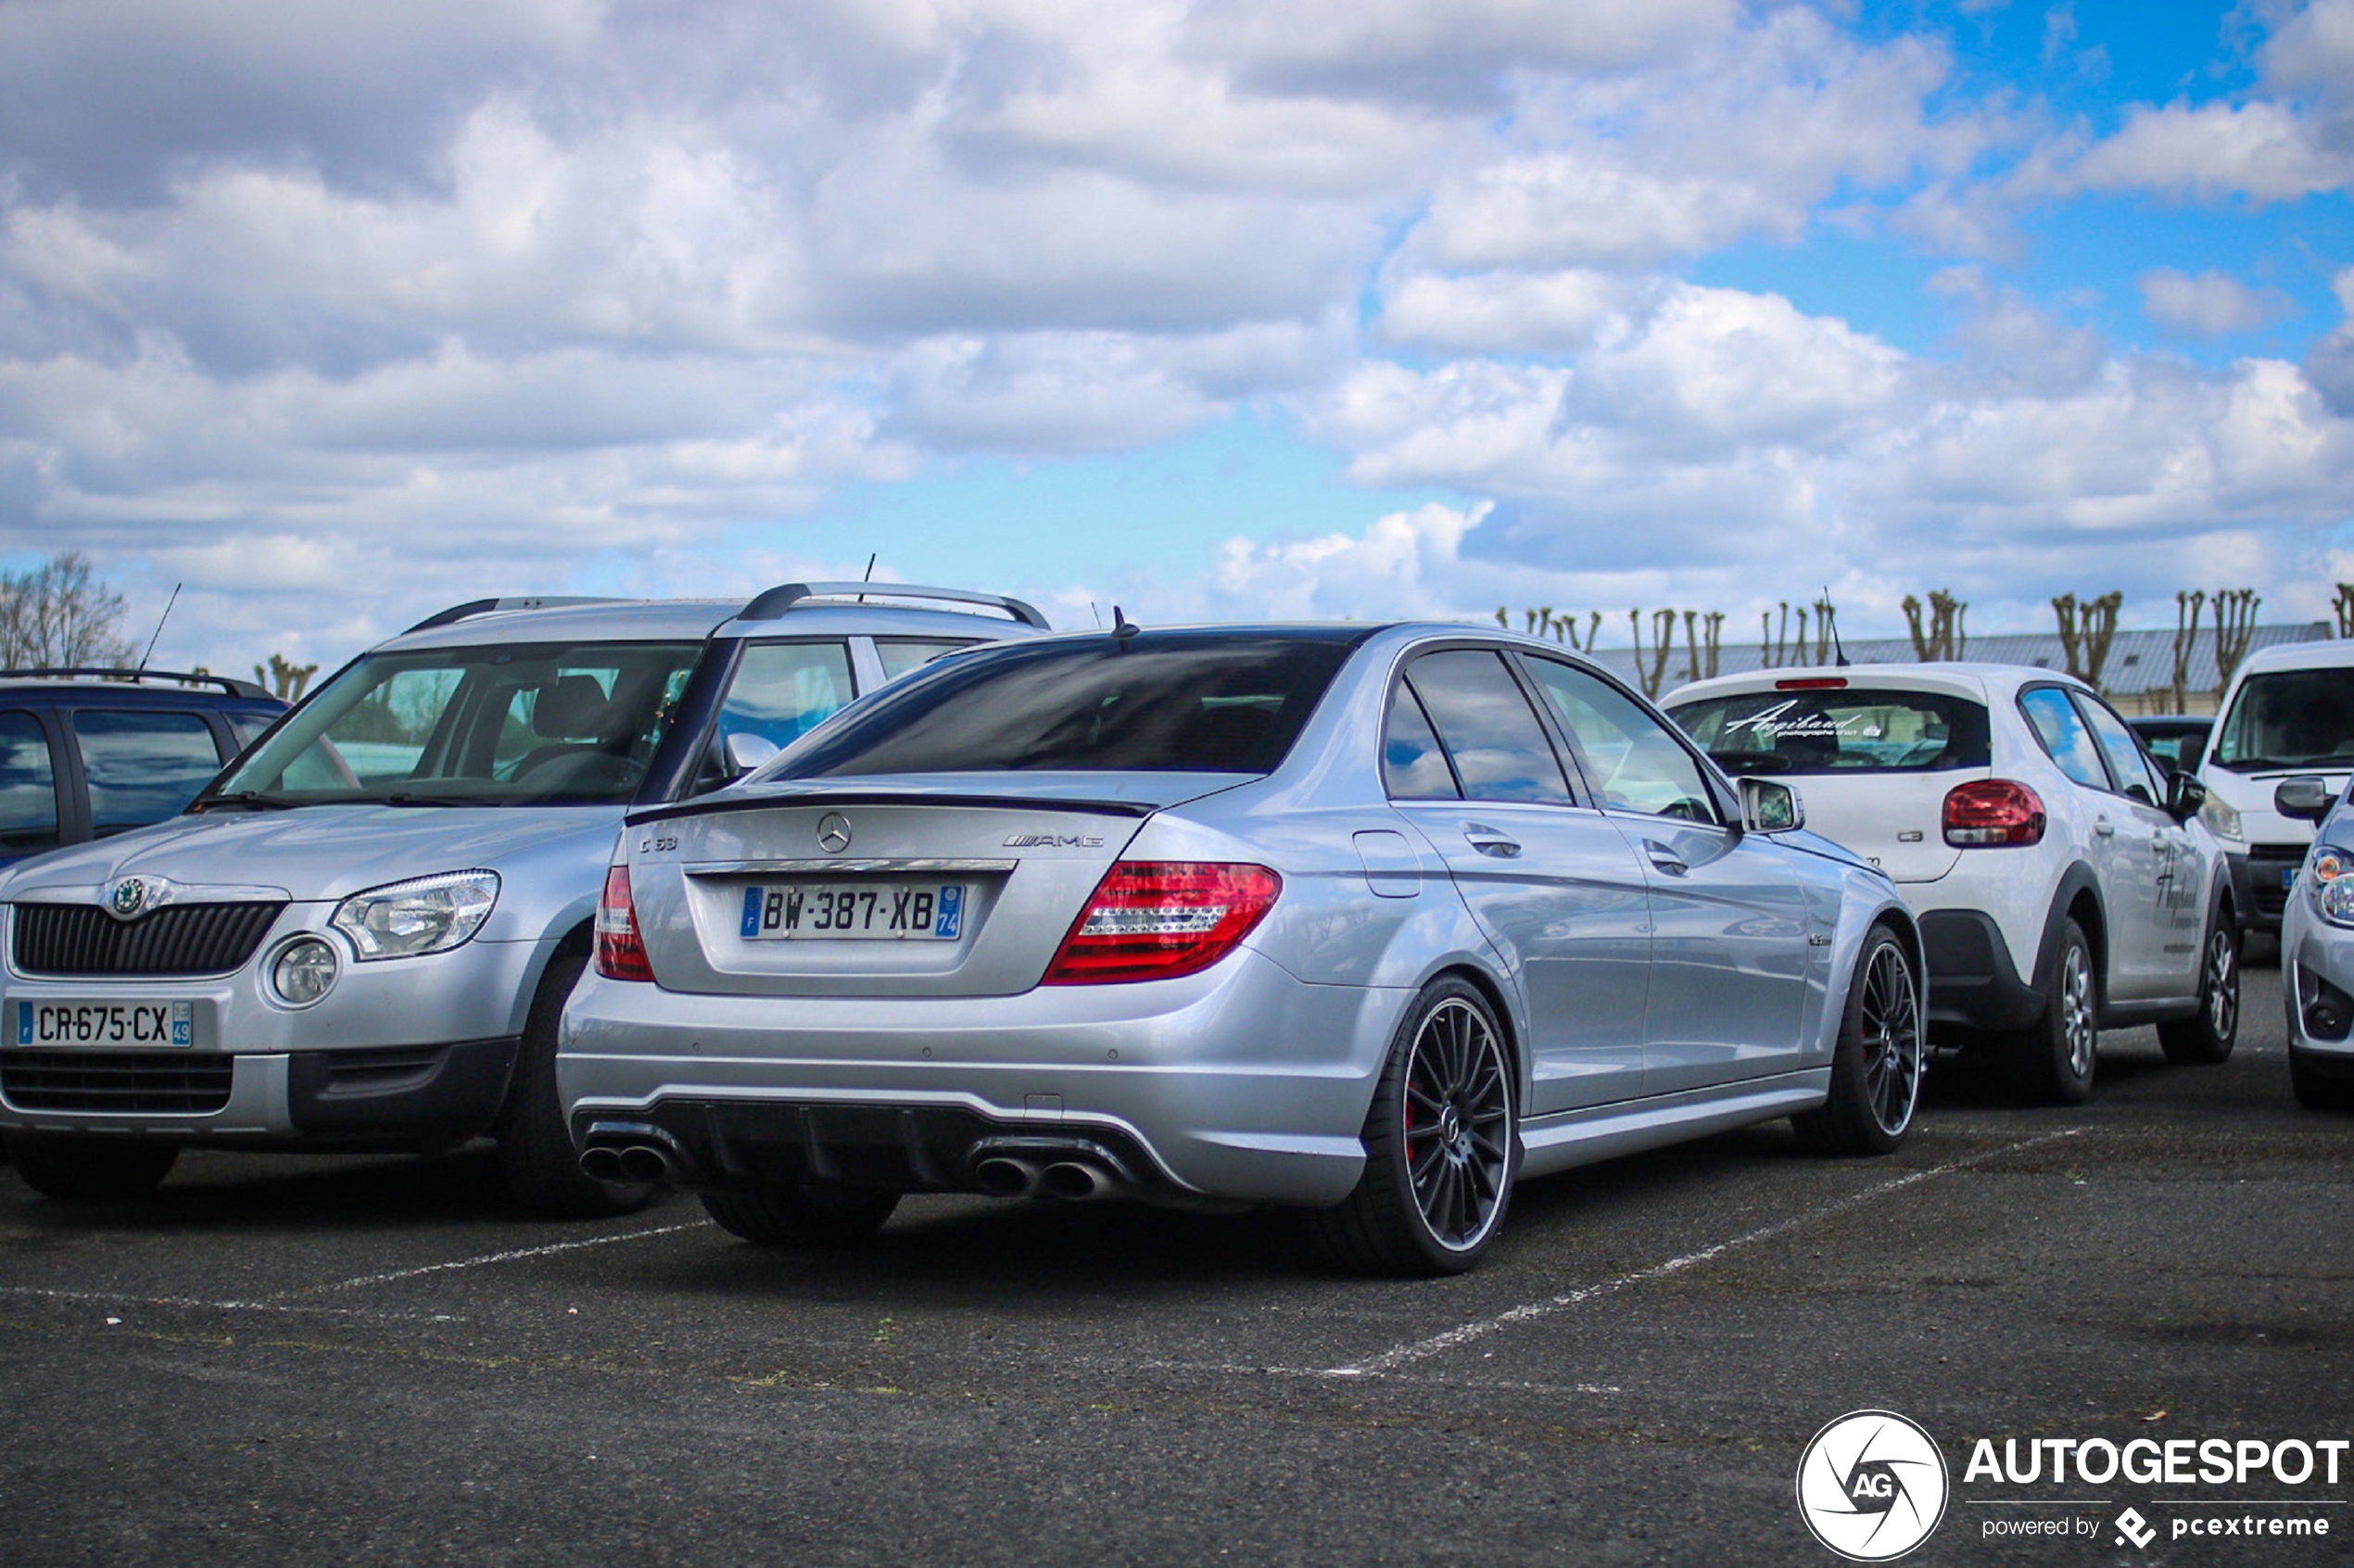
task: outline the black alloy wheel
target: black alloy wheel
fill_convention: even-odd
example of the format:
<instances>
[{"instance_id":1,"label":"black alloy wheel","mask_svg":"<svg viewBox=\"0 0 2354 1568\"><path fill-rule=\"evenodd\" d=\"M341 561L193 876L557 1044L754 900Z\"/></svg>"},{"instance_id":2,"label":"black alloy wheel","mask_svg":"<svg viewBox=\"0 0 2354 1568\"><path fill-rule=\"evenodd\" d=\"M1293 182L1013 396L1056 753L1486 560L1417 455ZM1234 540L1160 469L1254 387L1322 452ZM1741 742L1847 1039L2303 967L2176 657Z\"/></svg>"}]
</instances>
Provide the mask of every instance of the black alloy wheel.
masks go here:
<instances>
[{"instance_id":1,"label":"black alloy wheel","mask_svg":"<svg viewBox=\"0 0 2354 1568\"><path fill-rule=\"evenodd\" d=\"M1907 1134L1917 1107L1925 1062L1925 1041L1918 987L1911 956L1902 941L1884 925L1867 934L1856 965L1833 1058L1829 1094L1822 1108L1791 1119L1803 1145L1813 1152L1836 1155L1878 1155L1894 1150Z\"/></svg>"},{"instance_id":2,"label":"black alloy wheel","mask_svg":"<svg viewBox=\"0 0 2354 1568\"><path fill-rule=\"evenodd\" d=\"M1318 1235L1327 1251L1347 1267L1373 1273L1425 1274L1462 1272L1474 1266L1501 1227L1517 1166L1516 1090L1512 1059L1487 998L1467 982L1449 977L1427 988L1400 1026L1362 1131L1367 1161L1357 1189L1342 1205L1314 1216Z\"/></svg>"}]
</instances>

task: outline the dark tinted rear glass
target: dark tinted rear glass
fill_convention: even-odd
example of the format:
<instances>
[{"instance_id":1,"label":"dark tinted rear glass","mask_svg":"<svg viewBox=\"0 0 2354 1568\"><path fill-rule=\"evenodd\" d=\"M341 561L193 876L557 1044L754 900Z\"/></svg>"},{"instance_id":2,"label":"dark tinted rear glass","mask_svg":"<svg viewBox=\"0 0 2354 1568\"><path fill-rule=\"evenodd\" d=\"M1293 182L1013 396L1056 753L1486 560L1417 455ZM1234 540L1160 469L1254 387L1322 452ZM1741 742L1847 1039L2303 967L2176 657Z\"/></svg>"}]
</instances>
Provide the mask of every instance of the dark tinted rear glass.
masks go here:
<instances>
[{"instance_id":1,"label":"dark tinted rear glass","mask_svg":"<svg viewBox=\"0 0 2354 1568\"><path fill-rule=\"evenodd\" d=\"M1207 633L1143 633L1127 639L1008 643L949 657L880 692L792 749L768 777L792 778L868 774L1042 770L1269 772L1280 763L1354 643L1338 639Z\"/></svg>"},{"instance_id":2,"label":"dark tinted rear glass","mask_svg":"<svg viewBox=\"0 0 2354 1568\"><path fill-rule=\"evenodd\" d=\"M1854 688L1840 689L1756 692L1707 698L1675 705L1669 714L1728 773L1802 775L1855 771L1930 771L1990 765L1990 725L1984 705L1965 696L1933 692Z\"/></svg>"}]
</instances>

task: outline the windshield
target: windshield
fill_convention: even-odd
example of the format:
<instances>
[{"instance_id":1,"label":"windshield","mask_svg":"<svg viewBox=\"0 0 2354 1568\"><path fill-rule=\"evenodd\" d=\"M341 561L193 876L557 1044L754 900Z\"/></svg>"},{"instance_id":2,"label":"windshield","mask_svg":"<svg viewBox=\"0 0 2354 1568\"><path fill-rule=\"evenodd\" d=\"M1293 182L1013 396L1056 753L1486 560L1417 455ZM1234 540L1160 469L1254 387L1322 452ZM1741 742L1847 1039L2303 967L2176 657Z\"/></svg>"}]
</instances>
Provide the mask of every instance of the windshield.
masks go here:
<instances>
[{"instance_id":1,"label":"windshield","mask_svg":"<svg viewBox=\"0 0 2354 1568\"><path fill-rule=\"evenodd\" d=\"M1280 764L1355 639L1221 633L1140 633L1129 638L1006 643L947 657L860 703L786 752L762 777L797 778L873 774L1040 770L1268 772Z\"/></svg>"},{"instance_id":2,"label":"windshield","mask_svg":"<svg viewBox=\"0 0 2354 1568\"><path fill-rule=\"evenodd\" d=\"M633 642L581 645L514 644L370 655L344 671L300 709L268 741L240 761L197 804L416 803L420 804L619 803L630 799L658 743L702 645Z\"/></svg>"},{"instance_id":3,"label":"windshield","mask_svg":"<svg viewBox=\"0 0 2354 1568\"><path fill-rule=\"evenodd\" d=\"M2239 771L2276 768L2342 768L2354 766L2354 668L2290 670L2249 676L2243 683L2229 713L2221 723L2210 755L2216 765Z\"/></svg>"},{"instance_id":4,"label":"windshield","mask_svg":"<svg viewBox=\"0 0 2354 1568\"><path fill-rule=\"evenodd\" d=\"M1991 731L1984 705L1963 695L1921 691L1854 688L1838 689L1756 692L1702 699L1670 708L1670 714L1726 771L1736 774L1815 775L1860 771L1930 771L1989 766Z\"/></svg>"}]
</instances>

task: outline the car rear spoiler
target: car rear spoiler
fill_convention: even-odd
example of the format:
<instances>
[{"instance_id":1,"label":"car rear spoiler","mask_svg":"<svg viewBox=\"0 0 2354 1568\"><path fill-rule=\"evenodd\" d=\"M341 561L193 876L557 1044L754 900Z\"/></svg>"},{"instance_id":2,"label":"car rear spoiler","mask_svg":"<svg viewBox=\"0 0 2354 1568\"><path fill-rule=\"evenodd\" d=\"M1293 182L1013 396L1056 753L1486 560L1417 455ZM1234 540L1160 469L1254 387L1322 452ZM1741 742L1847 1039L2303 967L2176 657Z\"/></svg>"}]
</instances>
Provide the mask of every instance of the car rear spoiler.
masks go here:
<instances>
[{"instance_id":1,"label":"car rear spoiler","mask_svg":"<svg viewBox=\"0 0 2354 1568\"><path fill-rule=\"evenodd\" d=\"M1109 800L956 793L853 790L768 794L717 800L705 797L634 810L627 814L626 824L634 826L695 816L804 808L884 805L968 807L1113 816L1145 818L1164 809L1157 803L1134 800Z\"/></svg>"}]
</instances>

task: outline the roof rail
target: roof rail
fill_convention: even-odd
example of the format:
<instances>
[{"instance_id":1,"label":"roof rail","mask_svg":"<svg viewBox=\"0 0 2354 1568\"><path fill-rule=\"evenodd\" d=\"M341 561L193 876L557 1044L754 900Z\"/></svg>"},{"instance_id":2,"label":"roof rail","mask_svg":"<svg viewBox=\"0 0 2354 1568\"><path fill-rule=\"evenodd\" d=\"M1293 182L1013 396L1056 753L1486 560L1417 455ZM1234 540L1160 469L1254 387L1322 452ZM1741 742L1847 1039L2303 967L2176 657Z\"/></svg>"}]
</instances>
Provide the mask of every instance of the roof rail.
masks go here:
<instances>
[{"instance_id":1,"label":"roof rail","mask_svg":"<svg viewBox=\"0 0 2354 1568\"><path fill-rule=\"evenodd\" d=\"M178 672L104 666L78 666L0 670L0 678L95 678L127 684L158 680L184 686L216 686L227 694L237 697L276 700L269 690L253 682L205 672Z\"/></svg>"},{"instance_id":2,"label":"roof rail","mask_svg":"<svg viewBox=\"0 0 2354 1568\"><path fill-rule=\"evenodd\" d=\"M407 628L403 635L453 624L476 615L498 612L591 604L626 602L622 600L604 596L510 596L475 600L450 606Z\"/></svg>"},{"instance_id":3,"label":"roof rail","mask_svg":"<svg viewBox=\"0 0 2354 1568\"><path fill-rule=\"evenodd\" d=\"M1009 597L966 590L892 582L850 581L815 581L785 584L766 590L748 603L736 618L750 621L778 619L806 600L871 596L887 599L919 599L974 604L1004 611L1019 623L1043 630L1052 630L1044 616L1028 602Z\"/></svg>"}]
</instances>

